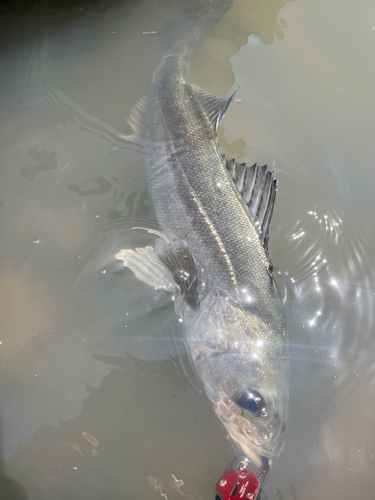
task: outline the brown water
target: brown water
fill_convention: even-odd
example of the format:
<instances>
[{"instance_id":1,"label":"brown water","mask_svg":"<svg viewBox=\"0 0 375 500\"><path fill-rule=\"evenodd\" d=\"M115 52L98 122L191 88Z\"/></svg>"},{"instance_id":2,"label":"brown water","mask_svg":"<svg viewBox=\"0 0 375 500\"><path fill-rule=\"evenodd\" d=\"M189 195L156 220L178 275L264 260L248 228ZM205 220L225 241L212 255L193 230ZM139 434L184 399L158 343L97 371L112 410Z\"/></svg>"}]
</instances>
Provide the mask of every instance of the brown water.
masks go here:
<instances>
[{"instance_id":1,"label":"brown water","mask_svg":"<svg viewBox=\"0 0 375 500\"><path fill-rule=\"evenodd\" d=\"M1 500L214 499L214 484L233 455L233 448L189 364L182 331L169 297L142 284L113 257L118 250L150 242L150 236L128 228L155 224L144 173L142 151L118 136L129 131L124 117L147 90L154 70L164 52L185 26L184 9L195 1L143 1L70 4L52 8L48 1L30 9L25 1L7 5L0 19L0 162L1 166L0 337ZM280 280L290 330L290 416L285 450L274 465L262 499L299 500L372 498L375 485L375 347L374 320L375 276L373 258L375 239L373 220L375 175L374 170L375 6L372 1L236 0L226 17L199 40L191 62L191 81L220 96L240 88L220 131L220 141L228 156L262 163L275 161L279 187L270 237L270 253Z\"/></svg>"}]
</instances>

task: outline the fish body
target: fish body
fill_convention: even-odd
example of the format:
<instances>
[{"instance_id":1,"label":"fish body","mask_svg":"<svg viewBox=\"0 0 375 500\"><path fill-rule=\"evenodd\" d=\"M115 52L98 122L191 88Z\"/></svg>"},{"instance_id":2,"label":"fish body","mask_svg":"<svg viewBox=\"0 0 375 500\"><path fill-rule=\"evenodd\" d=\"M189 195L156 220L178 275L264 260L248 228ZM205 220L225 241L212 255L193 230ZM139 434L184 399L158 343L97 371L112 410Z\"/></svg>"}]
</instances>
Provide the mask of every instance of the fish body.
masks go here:
<instances>
[{"instance_id":1,"label":"fish body","mask_svg":"<svg viewBox=\"0 0 375 500\"><path fill-rule=\"evenodd\" d=\"M218 143L216 129L232 98L219 98L188 82L188 68L190 51L205 26L197 28L164 56L154 74L148 96L139 106L133 121L141 123L145 147L148 154L147 179L158 222L168 243L160 253L160 260L171 272L174 280L180 287L185 306L183 310L187 341L195 367L203 381L207 394L214 404L216 413L234 440L245 454L259 463L261 457L276 458L283 448L288 396L287 332L282 304L273 276L267 249L269 225L275 197L276 185L272 174L267 167L247 167L225 159ZM229 8L231 1L217 0L216 6L219 18Z\"/></svg>"}]
</instances>

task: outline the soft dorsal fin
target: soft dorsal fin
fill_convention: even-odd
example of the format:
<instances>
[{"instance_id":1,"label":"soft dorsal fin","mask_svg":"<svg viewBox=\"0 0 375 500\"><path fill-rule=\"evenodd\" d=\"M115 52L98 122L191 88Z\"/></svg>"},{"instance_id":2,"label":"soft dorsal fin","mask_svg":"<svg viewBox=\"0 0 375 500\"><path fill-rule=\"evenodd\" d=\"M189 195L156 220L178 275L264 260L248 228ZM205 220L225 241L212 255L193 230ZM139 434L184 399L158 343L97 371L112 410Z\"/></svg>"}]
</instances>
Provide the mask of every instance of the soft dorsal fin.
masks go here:
<instances>
[{"instance_id":1,"label":"soft dorsal fin","mask_svg":"<svg viewBox=\"0 0 375 500\"><path fill-rule=\"evenodd\" d=\"M191 84L186 84L191 90L194 96L197 100L199 104L207 119L212 126L215 132L219 123L224 116L227 110L237 91L237 89L231 96L222 98L218 97L214 94L209 93L203 90L198 86Z\"/></svg>"},{"instance_id":2,"label":"soft dorsal fin","mask_svg":"<svg viewBox=\"0 0 375 500\"><path fill-rule=\"evenodd\" d=\"M179 287L188 305L193 309L198 309L199 305L198 280L196 264L188 246L184 240L176 240L164 246L162 250L159 254L159 259L168 269L171 273L175 282Z\"/></svg>"},{"instance_id":3,"label":"soft dorsal fin","mask_svg":"<svg viewBox=\"0 0 375 500\"><path fill-rule=\"evenodd\" d=\"M250 218L259 236L261 243L268 253L269 228L271 220L276 196L277 182L274 176L274 172L269 170L267 165L259 166L256 164L248 168L245 163L239 164L234 159L226 161L227 169L243 200L247 207Z\"/></svg>"}]
</instances>

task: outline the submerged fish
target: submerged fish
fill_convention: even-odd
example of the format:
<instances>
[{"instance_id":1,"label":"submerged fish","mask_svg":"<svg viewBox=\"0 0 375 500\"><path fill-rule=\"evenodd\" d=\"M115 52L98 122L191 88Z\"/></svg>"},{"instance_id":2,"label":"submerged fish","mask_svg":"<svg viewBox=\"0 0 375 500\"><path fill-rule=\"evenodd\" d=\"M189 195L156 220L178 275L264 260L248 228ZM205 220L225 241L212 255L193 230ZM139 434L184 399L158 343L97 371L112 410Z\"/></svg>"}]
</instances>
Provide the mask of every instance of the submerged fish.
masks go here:
<instances>
[{"instance_id":1,"label":"submerged fish","mask_svg":"<svg viewBox=\"0 0 375 500\"><path fill-rule=\"evenodd\" d=\"M149 92L132 111L129 121L148 153L147 175L149 188L162 234L154 249L123 250L117 255L142 280L154 286L170 289L177 285L180 290L179 310L184 316L186 337L194 364L218 416L239 448L258 465L264 457L271 459L278 457L283 447L287 412L288 386L287 331L280 296L272 274L272 268L268 255L268 234L276 193L276 180L267 166L238 164L235 160L227 161L219 148L216 130L233 97L221 98L207 92L187 81L189 56L194 43L206 27L218 21L230 7L231 0L206 0L201 6L201 24L164 56L154 74Z\"/></svg>"}]
</instances>

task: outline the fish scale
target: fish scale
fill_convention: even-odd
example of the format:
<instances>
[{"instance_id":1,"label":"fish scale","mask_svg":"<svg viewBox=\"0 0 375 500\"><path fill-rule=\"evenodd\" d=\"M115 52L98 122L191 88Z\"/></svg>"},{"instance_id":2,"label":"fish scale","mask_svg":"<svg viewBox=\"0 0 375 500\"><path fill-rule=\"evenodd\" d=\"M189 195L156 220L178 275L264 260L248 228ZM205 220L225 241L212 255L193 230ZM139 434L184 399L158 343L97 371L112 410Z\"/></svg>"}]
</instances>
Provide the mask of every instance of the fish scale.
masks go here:
<instances>
[{"instance_id":1,"label":"fish scale","mask_svg":"<svg viewBox=\"0 0 375 500\"><path fill-rule=\"evenodd\" d=\"M252 300L252 305L264 319L281 324L284 320L278 292L268 270L268 258L245 208L244 203L233 182L222 159L214 128L207 120L186 79L188 78L188 59L191 49L188 45L180 52L175 50L165 56L155 73L148 97L147 114L148 183L159 224L169 235L170 239L182 239L187 242L192 252L200 261L208 278L208 288L221 287L236 300L241 301L241 290L245 289Z\"/></svg>"}]
</instances>

